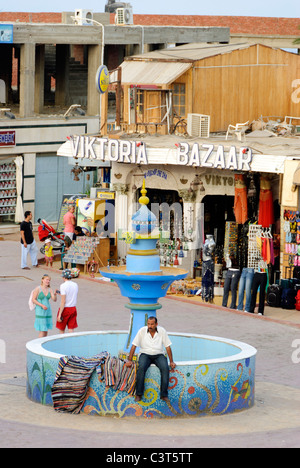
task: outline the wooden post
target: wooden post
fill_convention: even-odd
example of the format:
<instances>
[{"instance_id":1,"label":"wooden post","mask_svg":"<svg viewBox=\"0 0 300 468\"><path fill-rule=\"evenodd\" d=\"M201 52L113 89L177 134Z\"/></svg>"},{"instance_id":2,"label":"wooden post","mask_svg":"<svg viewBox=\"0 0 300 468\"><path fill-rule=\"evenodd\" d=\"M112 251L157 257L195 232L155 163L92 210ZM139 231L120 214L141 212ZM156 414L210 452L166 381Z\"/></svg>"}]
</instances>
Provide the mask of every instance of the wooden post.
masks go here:
<instances>
[{"instance_id":1,"label":"wooden post","mask_svg":"<svg viewBox=\"0 0 300 468\"><path fill-rule=\"evenodd\" d=\"M35 75L35 44L31 43L27 43L22 45L21 44L20 67L20 117L24 118L33 116L34 112L34 97Z\"/></svg>"}]
</instances>

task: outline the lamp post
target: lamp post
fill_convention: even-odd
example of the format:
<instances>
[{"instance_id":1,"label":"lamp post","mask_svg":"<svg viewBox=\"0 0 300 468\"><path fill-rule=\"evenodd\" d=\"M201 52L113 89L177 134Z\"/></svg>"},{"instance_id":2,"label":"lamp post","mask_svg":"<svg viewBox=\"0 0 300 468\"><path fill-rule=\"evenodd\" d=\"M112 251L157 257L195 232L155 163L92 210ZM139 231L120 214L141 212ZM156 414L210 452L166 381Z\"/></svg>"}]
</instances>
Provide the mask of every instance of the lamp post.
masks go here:
<instances>
[{"instance_id":1,"label":"lamp post","mask_svg":"<svg viewBox=\"0 0 300 468\"><path fill-rule=\"evenodd\" d=\"M108 71L104 65L104 54L105 40L105 36L104 25L101 23L93 19L90 19L90 21L101 27L102 33L101 43L100 62L100 66L96 74L96 86L98 91L100 95L99 102L99 134L101 137L101 122L102 102L102 95L106 92L109 82L109 78ZM103 86L102 88L101 85L102 76L105 75L108 77L108 81L105 91Z\"/></svg>"},{"instance_id":2,"label":"lamp post","mask_svg":"<svg viewBox=\"0 0 300 468\"><path fill-rule=\"evenodd\" d=\"M101 77L101 72L106 74L106 70L105 70L103 62L104 62L104 56L105 38L105 34L104 25L101 23L97 21L90 17L88 21L93 23L101 27L102 32L101 43L100 62L100 66L98 69L96 76L96 85L97 89L100 94L99 107L99 135L101 135L101 120L102 94L107 91L106 90L108 86L108 83L105 90L105 91L98 86L98 83L100 83ZM76 23L77 18L73 16L71 16L72 20ZM107 72L107 77L108 75L108 70ZM101 67L103 67L101 70L100 72Z\"/></svg>"}]
</instances>

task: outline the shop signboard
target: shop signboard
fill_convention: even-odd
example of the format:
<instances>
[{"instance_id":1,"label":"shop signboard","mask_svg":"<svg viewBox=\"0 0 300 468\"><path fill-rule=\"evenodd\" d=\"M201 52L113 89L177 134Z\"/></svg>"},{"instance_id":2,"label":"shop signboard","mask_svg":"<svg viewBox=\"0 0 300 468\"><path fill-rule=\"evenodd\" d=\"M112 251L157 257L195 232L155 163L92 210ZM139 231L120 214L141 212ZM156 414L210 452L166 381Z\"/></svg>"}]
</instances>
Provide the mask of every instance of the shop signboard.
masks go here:
<instances>
[{"instance_id":1,"label":"shop signboard","mask_svg":"<svg viewBox=\"0 0 300 468\"><path fill-rule=\"evenodd\" d=\"M234 146L231 146L227 152L223 145L204 144L200 145L196 143L191 147L188 143L184 142L178 145L177 163L180 165L200 167L240 170L251 171L252 152L250 148L246 147L242 147L238 149Z\"/></svg>"},{"instance_id":2,"label":"shop signboard","mask_svg":"<svg viewBox=\"0 0 300 468\"><path fill-rule=\"evenodd\" d=\"M250 148L246 147L237 148L236 146L232 146L228 149L222 145L218 145L206 143L195 143L192 145L186 142L176 144L176 148L164 148L166 151L166 159L164 162L162 154L158 155L160 164L168 164L197 167L201 167L247 171L251 171L252 156L252 152ZM143 164L147 165L154 162L150 159L146 143L142 142L111 139L105 138L85 136L71 136L69 138L71 145L71 151L72 157L77 158L124 163L139 164ZM155 150L150 148L149 153ZM164 150L160 149L160 154Z\"/></svg>"},{"instance_id":3,"label":"shop signboard","mask_svg":"<svg viewBox=\"0 0 300 468\"><path fill-rule=\"evenodd\" d=\"M97 198L100 199L112 200L115 199L115 192L97 192Z\"/></svg>"},{"instance_id":4,"label":"shop signboard","mask_svg":"<svg viewBox=\"0 0 300 468\"><path fill-rule=\"evenodd\" d=\"M13 43L13 25L11 24L0 24L0 43Z\"/></svg>"},{"instance_id":5,"label":"shop signboard","mask_svg":"<svg viewBox=\"0 0 300 468\"><path fill-rule=\"evenodd\" d=\"M15 146L16 142L15 141L15 136L16 132L14 131L0 131L0 147L8 147Z\"/></svg>"},{"instance_id":6,"label":"shop signboard","mask_svg":"<svg viewBox=\"0 0 300 468\"><path fill-rule=\"evenodd\" d=\"M72 205L76 208L78 204L78 199L86 198L86 194L77 194L73 195L69 194L64 194L62 200L60 212L58 220L57 231L59 232L64 230L63 218L65 214L66 214L68 210L70 205Z\"/></svg>"},{"instance_id":7,"label":"shop signboard","mask_svg":"<svg viewBox=\"0 0 300 468\"><path fill-rule=\"evenodd\" d=\"M96 75L96 88L99 93L102 94L106 93L108 89L109 83L109 72L106 66L105 65L101 65L98 69Z\"/></svg>"}]
</instances>

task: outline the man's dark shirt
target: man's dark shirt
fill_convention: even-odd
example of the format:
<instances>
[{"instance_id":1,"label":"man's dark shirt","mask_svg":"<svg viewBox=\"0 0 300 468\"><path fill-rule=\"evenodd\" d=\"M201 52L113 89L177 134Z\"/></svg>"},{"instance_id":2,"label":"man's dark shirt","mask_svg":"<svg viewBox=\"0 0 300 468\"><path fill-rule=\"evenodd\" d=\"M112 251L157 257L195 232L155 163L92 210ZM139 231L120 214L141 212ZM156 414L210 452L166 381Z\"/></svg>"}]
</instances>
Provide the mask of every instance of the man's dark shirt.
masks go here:
<instances>
[{"instance_id":1,"label":"man's dark shirt","mask_svg":"<svg viewBox=\"0 0 300 468\"><path fill-rule=\"evenodd\" d=\"M33 241L34 240L32 230L32 224L29 220L29 222L23 221L20 226L20 231L24 231L24 234L25 240L27 244L31 244ZM23 245L23 241L21 237L21 242Z\"/></svg>"}]
</instances>

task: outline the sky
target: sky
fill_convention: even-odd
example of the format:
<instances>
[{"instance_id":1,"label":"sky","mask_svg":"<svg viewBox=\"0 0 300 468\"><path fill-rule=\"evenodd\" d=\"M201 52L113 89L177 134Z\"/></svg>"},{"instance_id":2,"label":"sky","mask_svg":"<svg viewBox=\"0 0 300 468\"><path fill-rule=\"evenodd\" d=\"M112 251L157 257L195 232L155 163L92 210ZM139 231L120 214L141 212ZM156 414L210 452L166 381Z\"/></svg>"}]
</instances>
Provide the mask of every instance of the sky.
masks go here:
<instances>
[{"instance_id":1,"label":"sky","mask_svg":"<svg viewBox=\"0 0 300 468\"><path fill-rule=\"evenodd\" d=\"M218 0L210 1L188 0L124 0L131 4L134 14L167 14L188 15L243 16L282 17L300 18L300 0L284 0L283 2L276 0ZM108 0L52 0L48 2L42 2L39 0L11 0L7 2L0 0L0 12L51 12L74 11L77 9L89 9L96 13L104 12L105 6Z\"/></svg>"}]
</instances>

